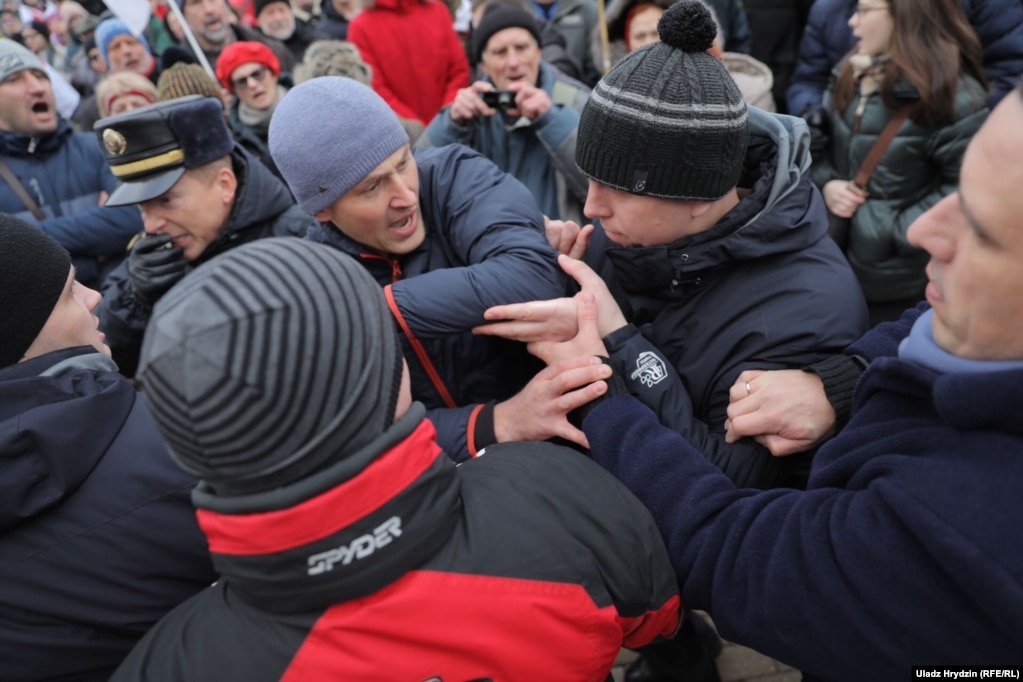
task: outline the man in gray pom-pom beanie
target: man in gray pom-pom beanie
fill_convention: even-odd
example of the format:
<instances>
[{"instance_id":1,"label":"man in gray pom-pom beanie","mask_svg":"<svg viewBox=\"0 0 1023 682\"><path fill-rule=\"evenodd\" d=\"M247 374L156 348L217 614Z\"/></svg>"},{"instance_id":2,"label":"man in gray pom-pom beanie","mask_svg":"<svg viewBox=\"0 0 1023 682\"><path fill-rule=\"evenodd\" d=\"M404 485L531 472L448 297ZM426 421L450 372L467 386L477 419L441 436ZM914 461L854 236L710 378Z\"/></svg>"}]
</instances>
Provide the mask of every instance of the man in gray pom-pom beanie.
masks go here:
<instances>
[{"instance_id":1,"label":"man in gray pom-pom beanie","mask_svg":"<svg viewBox=\"0 0 1023 682\"><path fill-rule=\"evenodd\" d=\"M111 680L428 680L604 680L622 646L638 646L675 633L681 618L677 581L651 515L620 483L576 451L543 442L493 445L484 456L457 467L436 443L436 429L412 394L390 305L377 284L356 260L328 246L292 239L265 239L233 249L182 282L157 303L145 342L139 376L155 418L180 466L203 479L192 495L220 580L155 627Z\"/></svg>"},{"instance_id":2,"label":"man in gray pom-pom beanie","mask_svg":"<svg viewBox=\"0 0 1023 682\"><path fill-rule=\"evenodd\" d=\"M438 427L440 444L458 461L470 458L490 443L532 439L548 431L582 444L581 432L567 421L568 412L593 397L589 383L600 378L600 365L577 366L573 381L555 385L545 376L531 380L538 368L522 346L472 334L473 328L484 323L484 310L494 305L564 296L567 282L546 239L543 218L526 186L473 150L456 145L413 151L394 111L370 88L350 78L321 77L294 87L276 108L268 130L271 154L301 207L320 222L311 228L306 238L335 247L358 259L384 288L412 372L412 394L430 409L430 417Z\"/></svg>"}]
</instances>

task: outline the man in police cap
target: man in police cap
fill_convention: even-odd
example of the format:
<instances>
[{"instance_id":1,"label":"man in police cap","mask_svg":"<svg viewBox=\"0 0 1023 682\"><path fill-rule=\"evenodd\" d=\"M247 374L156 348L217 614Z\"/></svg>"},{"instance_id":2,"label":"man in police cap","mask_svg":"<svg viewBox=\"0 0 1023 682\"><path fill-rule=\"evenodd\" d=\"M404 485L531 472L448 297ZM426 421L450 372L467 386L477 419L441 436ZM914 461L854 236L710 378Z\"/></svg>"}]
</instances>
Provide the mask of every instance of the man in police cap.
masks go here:
<instances>
[{"instance_id":1,"label":"man in police cap","mask_svg":"<svg viewBox=\"0 0 1023 682\"><path fill-rule=\"evenodd\" d=\"M135 240L125 262L107 278L99 315L107 340L123 373L133 375L142 338L153 304L189 271L227 249L266 236L302 236L312 220L297 207L287 188L266 167L235 143L223 119L222 106L218 99L188 96L101 120L95 126L113 173L121 182L107 201L107 206L138 205L142 214L145 233Z\"/></svg>"}]
</instances>

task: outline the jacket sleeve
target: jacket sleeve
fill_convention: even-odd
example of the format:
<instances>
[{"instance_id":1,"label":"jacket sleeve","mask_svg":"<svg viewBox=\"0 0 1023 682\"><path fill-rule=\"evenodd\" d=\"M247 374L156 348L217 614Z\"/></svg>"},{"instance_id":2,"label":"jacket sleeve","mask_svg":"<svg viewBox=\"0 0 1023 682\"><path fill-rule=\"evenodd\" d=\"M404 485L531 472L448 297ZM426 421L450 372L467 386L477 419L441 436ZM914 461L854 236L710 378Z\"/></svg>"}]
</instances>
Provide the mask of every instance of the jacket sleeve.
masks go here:
<instances>
[{"instance_id":1,"label":"jacket sleeve","mask_svg":"<svg viewBox=\"0 0 1023 682\"><path fill-rule=\"evenodd\" d=\"M786 458L774 458L768 450L750 438L731 444L725 442L724 425L728 403L728 389L743 369L781 369L766 362L734 368L718 381L712 392L717 398L707 405L707 421L700 419L695 412L692 399L684 382L662 352L632 325L628 325L604 338L614 371L620 375L631 393L656 413L662 424L680 434L737 485L743 487L769 488L778 484L788 469Z\"/></svg>"},{"instance_id":2,"label":"jacket sleeve","mask_svg":"<svg viewBox=\"0 0 1023 682\"><path fill-rule=\"evenodd\" d=\"M799 57L786 96L789 113L798 116L811 105L820 106L833 68L826 45L826 24L835 19L829 15L828 3L817 1L811 8L799 48Z\"/></svg>"},{"instance_id":3,"label":"jacket sleeve","mask_svg":"<svg viewBox=\"0 0 1023 682\"><path fill-rule=\"evenodd\" d=\"M383 77L379 61L373 49L373 39L364 26L364 21L359 21L360 17L356 17L348 26L348 40L356 46L363 60L371 69L373 75L372 80L372 87L386 102L400 118L419 120L418 114L400 99Z\"/></svg>"},{"instance_id":4,"label":"jacket sleeve","mask_svg":"<svg viewBox=\"0 0 1023 682\"><path fill-rule=\"evenodd\" d=\"M566 104L553 103L549 110L532 123L537 137L547 152L552 164L565 180L570 190L577 200L584 203L588 190L588 179L575 163L575 153L578 127L580 115L577 110Z\"/></svg>"},{"instance_id":5,"label":"jacket sleeve","mask_svg":"<svg viewBox=\"0 0 1023 682\"><path fill-rule=\"evenodd\" d=\"M433 424L437 431L437 442L455 463L459 463L475 457L478 451L475 442L475 433L479 417L485 406L481 404L475 404L451 408L436 408L427 410L426 416ZM478 449L491 444L493 442L482 444ZM490 427L492 433L492 415Z\"/></svg>"},{"instance_id":6,"label":"jacket sleeve","mask_svg":"<svg viewBox=\"0 0 1023 682\"><path fill-rule=\"evenodd\" d=\"M471 147L474 138L475 124L460 126L453 121L450 114L450 106L444 108L435 116L415 143L415 148L420 149L445 146L451 144L460 144Z\"/></svg>"},{"instance_id":7,"label":"jacket sleeve","mask_svg":"<svg viewBox=\"0 0 1023 682\"><path fill-rule=\"evenodd\" d=\"M1013 0L972 0L969 4L968 18L977 35L983 50L983 64L988 84L988 105L991 109L1009 92L1014 88L1023 70L1023 5Z\"/></svg>"},{"instance_id":8,"label":"jacket sleeve","mask_svg":"<svg viewBox=\"0 0 1023 682\"><path fill-rule=\"evenodd\" d=\"M105 334L107 344L112 350L137 354L140 348L144 332L153 308L136 296L128 271L128 264L126 259L106 277L102 291L103 297L97 311L100 330Z\"/></svg>"},{"instance_id":9,"label":"jacket sleeve","mask_svg":"<svg viewBox=\"0 0 1023 682\"><path fill-rule=\"evenodd\" d=\"M878 632L878 614L889 620L883 630L913 640L920 613L950 613L946 621L959 621L927 588L937 568L927 563L917 541L892 503L901 492L882 476L864 489L855 491L831 487L805 492L787 490L755 491L738 489L678 434L660 425L653 413L628 396L614 396L599 406L582 422L594 459L619 479L649 508L666 542L672 562L682 584L682 596L687 607L710 610L722 636L794 665L806 674L835 679L835 671L856 671L843 679L894 679L905 672L907 663L884 655L892 637ZM893 589L905 590L898 601L925 607L908 610L892 606ZM916 638L919 657L940 655Z\"/></svg>"},{"instance_id":10,"label":"jacket sleeve","mask_svg":"<svg viewBox=\"0 0 1023 682\"><path fill-rule=\"evenodd\" d=\"M389 285L398 316L417 337L425 339L466 331L483 322L483 313L487 308L501 304L556 298L567 294L567 278L558 266L554 249L547 243L541 214L528 190L515 178L502 172L489 160L466 148L451 147L441 150L427 150L438 153L421 184L421 201L429 204L431 238L439 241L438 249L447 251L449 267L437 267L428 272Z\"/></svg>"}]
</instances>

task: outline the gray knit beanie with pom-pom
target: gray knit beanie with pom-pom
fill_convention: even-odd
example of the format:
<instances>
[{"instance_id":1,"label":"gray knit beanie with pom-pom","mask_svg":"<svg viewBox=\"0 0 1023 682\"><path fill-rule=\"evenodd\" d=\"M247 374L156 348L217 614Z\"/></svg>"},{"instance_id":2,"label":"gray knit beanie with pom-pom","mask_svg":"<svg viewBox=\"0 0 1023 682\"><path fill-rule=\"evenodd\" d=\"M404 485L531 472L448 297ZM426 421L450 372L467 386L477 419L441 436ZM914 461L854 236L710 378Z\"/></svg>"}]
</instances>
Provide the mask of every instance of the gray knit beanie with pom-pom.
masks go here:
<instances>
[{"instance_id":1,"label":"gray knit beanie with pom-pom","mask_svg":"<svg viewBox=\"0 0 1023 682\"><path fill-rule=\"evenodd\" d=\"M667 9L657 25L661 41L632 52L619 62L595 87L580 118L575 160L580 169L595 182L635 194L682 200L714 201L738 185L748 141L748 118L745 100L723 64L708 52L718 31L709 10L698 0L681 0Z\"/></svg>"}]
</instances>

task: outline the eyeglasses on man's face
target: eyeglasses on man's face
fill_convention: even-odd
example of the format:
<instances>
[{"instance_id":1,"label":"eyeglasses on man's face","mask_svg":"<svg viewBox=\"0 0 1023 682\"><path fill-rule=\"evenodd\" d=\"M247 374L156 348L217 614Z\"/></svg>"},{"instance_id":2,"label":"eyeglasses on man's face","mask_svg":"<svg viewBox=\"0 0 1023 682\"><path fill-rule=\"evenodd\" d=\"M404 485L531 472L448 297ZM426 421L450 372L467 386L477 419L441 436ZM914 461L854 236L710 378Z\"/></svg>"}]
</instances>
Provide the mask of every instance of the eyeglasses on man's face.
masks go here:
<instances>
[{"instance_id":1,"label":"eyeglasses on man's face","mask_svg":"<svg viewBox=\"0 0 1023 682\"><path fill-rule=\"evenodd\" d=\"M268 75L269 70L266 66L261 66L248 74L235 78L231 81L234 91L248 89L250 81L255 81L256 85L264 81Z\"/></svg>"}]
</instances>

